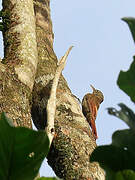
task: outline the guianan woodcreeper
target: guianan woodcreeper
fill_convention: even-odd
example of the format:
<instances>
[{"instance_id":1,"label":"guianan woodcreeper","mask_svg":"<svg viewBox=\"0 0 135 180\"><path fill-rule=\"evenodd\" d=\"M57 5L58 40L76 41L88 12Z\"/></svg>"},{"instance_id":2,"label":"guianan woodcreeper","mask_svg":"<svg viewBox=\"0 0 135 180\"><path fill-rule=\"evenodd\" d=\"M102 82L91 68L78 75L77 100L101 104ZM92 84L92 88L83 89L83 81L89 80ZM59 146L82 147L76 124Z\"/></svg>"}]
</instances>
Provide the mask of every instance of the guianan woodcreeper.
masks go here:
<instances>
[{"instance_id":1,"label":"guianan woodcreeper","mask_svg":"<svg viewBox=\"0 0 135 180\"><path fill-rule=\"evenodd\" d=\"M104 98L103 93L100 91L96 89L91 85L92 89L93 89L93 93L92 94L90 93L86 94L83 98L82 103L82 111L92 130L92 133L96 141L97 137L98 139L96 128L95 122L97 115L97 110L99 109L99 105L103 102Z\"/></svg>"}]
</instances>

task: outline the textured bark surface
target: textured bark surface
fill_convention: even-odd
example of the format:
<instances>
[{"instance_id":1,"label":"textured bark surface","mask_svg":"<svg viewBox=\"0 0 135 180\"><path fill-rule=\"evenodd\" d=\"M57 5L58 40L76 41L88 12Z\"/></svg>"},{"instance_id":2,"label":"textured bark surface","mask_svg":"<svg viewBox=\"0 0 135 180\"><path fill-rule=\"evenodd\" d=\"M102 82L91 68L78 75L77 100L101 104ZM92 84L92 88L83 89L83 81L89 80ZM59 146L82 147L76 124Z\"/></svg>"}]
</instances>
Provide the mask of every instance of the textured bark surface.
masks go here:
<instances>
[{"instance_id":1,"label":"textured bark surface","mask_svg":"<svg viewBox=\"0 0 135 180\"><path fill-rule=\"evenodd\" d=\"M4 43L4 58L1 63L0 67L0 112L5 111L9 117L13 119L15 126L26 126L31 128L31 118L29 102L34 81L36 71L37 63L37 46L35 28L35 18L33 6L33 0L20 0L22 1L14 0L3 0L3 15L4 29L3 33Z\"/></svg>"},{"instance_id":2,"label":"textured bark surface","mask_svg":"<svg viewBox=\"0 0 135 180\"><path fill-rule=\"evenodd\" d=\"M103 170L99 167L98 163L90 163L89 160L90 155L96 146L95 141L90 131L89 126L83 115L79 105L77 101L72 94L63 76L61 76L58 87L57 92L57 102L55 122L56 137L53 141L50 152L48 156L48 162L58 176L66 180L73 179L78 180L82 179L91 180L104 180L104 174ZM37 35L38 55L39 60L32 97L32 109L31 109L33 121L38 129L44 129L46 122L46 107L47 101L49 96L53 78L56 70L57 64L57 58L53 50L53 38L52 25L50 17L50 13L49 0L34 0L34 6L36 18L36 31Z\"/></svg>"}]
</instances>

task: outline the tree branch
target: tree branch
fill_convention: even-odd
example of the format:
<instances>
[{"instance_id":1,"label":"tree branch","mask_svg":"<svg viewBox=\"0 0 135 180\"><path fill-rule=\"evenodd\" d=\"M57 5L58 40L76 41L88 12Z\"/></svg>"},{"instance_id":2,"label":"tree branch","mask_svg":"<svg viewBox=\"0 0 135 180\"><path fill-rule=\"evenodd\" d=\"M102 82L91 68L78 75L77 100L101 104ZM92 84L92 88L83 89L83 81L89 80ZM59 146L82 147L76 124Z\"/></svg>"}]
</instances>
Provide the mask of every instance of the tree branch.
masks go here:
<instances>
[{"instance_id":1,"label":"tree branch","mask_svg":"<svg viewBox=\"0 0 135 180\"><path fill-rule=\"evenodd\" d=\"M33 4L33 0L3 0L3 14L4 29L3 33L4 41L4 53L5 63L8 63L9 66L13 66L17 75L19 80L32 90L35 78L35 75L37 68L38 57L37 48L36 34L35 17Z\"/></svg>"},{"instance_id":2,"label":"tree branch","mask_svg":"<svg viewBox=\"0 0 135 180\"><path fill-rule=\"evenodd\" d=\"M50 149L47 159L49 164L53 169L58 177L68 180L76 179L77 180L83 179L84 180L92 179L104 180L104 171L100 168L98 163L90 163L89 159L92 152L96 146L95 140L91 134L88 122L87 122L82 113L82 111L76 99L72 94L68 86L66 81L61 74L59 81L57 89L57 95L56 108L55 119L54 123L56 136L53 140ZM35 10L36 18L37 34L38 54L39 60L32 97L32 117L35 124L38 129L45 129L45 123L47 119L46 107L50 94L52 86L52 82L54 78L56 72L57 64L57 58L53 50L53 39L52 24L50 16L50 0L35 0ZM90 132L88 136L88 132Z\"/></svg>"},{"instance_id":3,"label":"tree branch","mask_svg":"<svg viewBox=\"0 0 135 180\"><path fill-rule=\"evenodd\" d=\"M64 69L66 62L68 56L70 52L73 47L72 45L67 51L63 57L61 58L57 64L58 64L58 66L56 70L55 77L54 77L52 86L51 91L50 97L48 101L47 108L47 122L46 131L48 135L50 141L50 145L51 145L54 135L55 131L54 133L54 122L56 107L56 92L58 84L59 78L63 69Z\"/></svg>"},{"instance_id":4,"label":"tree branch","mask_svg":"<svg viewBox=\"0 0 135 180\"><path fill-rule=\"evenodd\" d=\"M35 21L35 17L33 4L33 0L3 0L2 3L3 8L2 11L2 21L4 26L3 30L4 48L4 57L2 61L4 68L0 70L0 112L5 112L13 121L15 126L24 126L32 128L31 116L30 109L30 105L31 93L33 86L35 78L35 74L37 69L38 56L37 51L36 28Z\"/></svg>"}]
</instances>

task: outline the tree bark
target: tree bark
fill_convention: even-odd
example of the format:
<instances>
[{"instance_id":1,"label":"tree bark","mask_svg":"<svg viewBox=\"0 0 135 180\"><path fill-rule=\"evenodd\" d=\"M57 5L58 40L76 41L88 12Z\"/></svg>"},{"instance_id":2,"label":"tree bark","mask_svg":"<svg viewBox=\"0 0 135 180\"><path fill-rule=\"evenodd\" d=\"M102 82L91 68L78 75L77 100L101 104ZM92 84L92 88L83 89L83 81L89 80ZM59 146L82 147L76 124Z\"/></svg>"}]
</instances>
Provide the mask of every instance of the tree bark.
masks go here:
<instances>
[{"instance_id":1,"label":"tree bark","mask_svg":"<svg viewBox=\"0 0 135 180\"><path fill-rule=\"evenodd\" d=\"M4 58L0 64L0 112L5 111L9 117L13 119L15 126L25 126L30 128L32 127L31 118L30 107L29 102L31 98L31 93L33 86L37 65L38 56L37 51L37 46L35 26L35 18L33 6L33 0L3 0L3 4L2 16L4 24L3 36L4 42Z\"/></svg>"},{"instance_id":2,"label":"tree bark","mask_svg":"<svg viewBox=\"0 0 135 180\"><path fill-rule=\"evenodd\" d=\"M55 172L57 176L66 180L72 179L79 180L81 179L86 180L104 180L104 171L100 168L98 163L90 163L89 161L90 155L96 146L96 143L90 131L88 123L84 117L81 110L80 106L68 86L66 81L63 76L61 76L57 90L57 103L55 121L55 128L56 134L51 147L48 157L48 162ZM52 84L57 65L57 58L53 50L53 39L52 24L50 16L50 0L35 0L34 5L36 20L37 45L38 47L38 59L39 59L35 81L32 96L32 106L31 111L33 120L35 124L38 129L44 129L46 124L47 119L46 112L46 107L48 99L50 95L50 91Z\"/></svg>"}]
</instances>

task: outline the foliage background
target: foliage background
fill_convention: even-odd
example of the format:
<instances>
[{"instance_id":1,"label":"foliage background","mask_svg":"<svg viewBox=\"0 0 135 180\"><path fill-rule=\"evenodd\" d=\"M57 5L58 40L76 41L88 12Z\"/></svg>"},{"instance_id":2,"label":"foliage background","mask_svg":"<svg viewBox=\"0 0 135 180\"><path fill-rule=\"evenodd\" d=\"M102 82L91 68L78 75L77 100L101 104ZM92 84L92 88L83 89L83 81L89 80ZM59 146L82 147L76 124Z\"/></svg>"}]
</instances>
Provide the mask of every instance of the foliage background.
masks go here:
<instances>
[{"instance_id":1,"label":"foliage background","mask_svg":"<svg viewBox=\"0 0 135 180\"><path fill-rule=\"evenodd\" d=\"M96 121L98 132L99 139L97 141L98 145L111 143L111 136L114 131L118 129L127 128L127 126L123 122L116 118L107 114L106 108L109 107L114 106L118 103L122 102L124 103L133 109L133 105L126 94L119 89L116 83L120 70L127 70L132 62L132 57L134 54L134 44L130 33L128 27L125 23L120 20L123 17L127 16L131 16L135 17L135 13L134 10L135 4L134 0L127 1L119 0L113 0L109 1L105 0L99 1L85 0L82 4L82 0L70 0L66 1L60 0L56 1L51 1L52 18L53 22L53 28L55 37L54 48L57 56L61 57L70 45L74 45L75 46L73 50L68 59L67 65L64 71L64 74L73 93L81 99L86 92L90 91L89 85L92 84L103 92L105 96L105 100L101 107ZM3 57L2 50L2 37L0 32L0 56ZM47 167L46 172L41 171L44 175L48 176L53 173Z\"/></svg>"}]
</instances>

